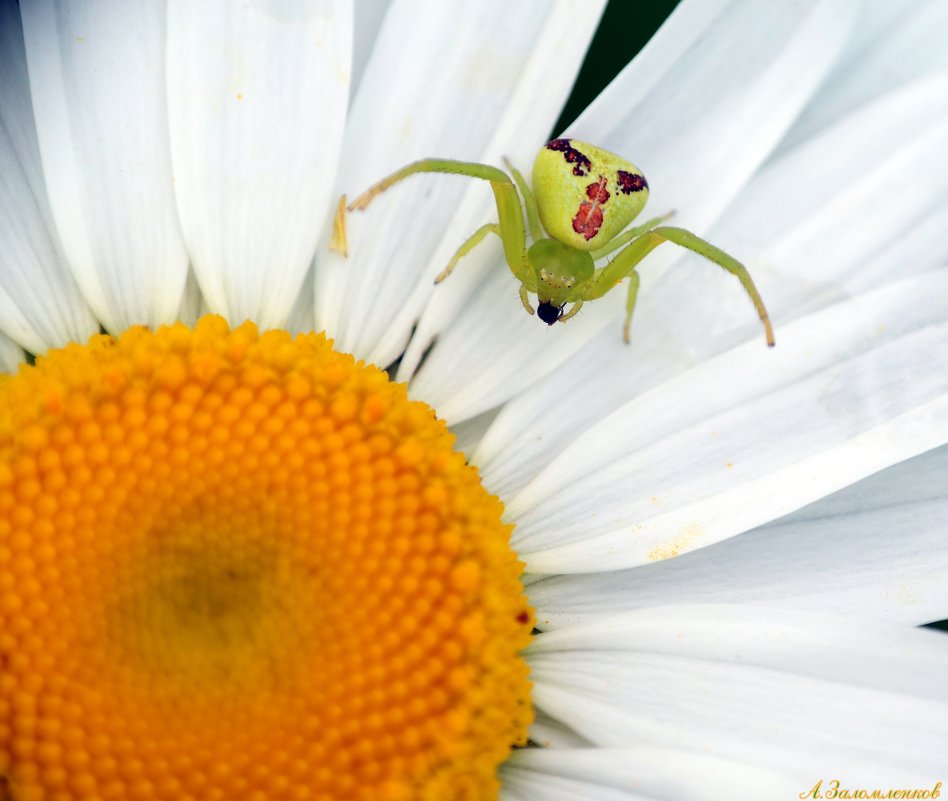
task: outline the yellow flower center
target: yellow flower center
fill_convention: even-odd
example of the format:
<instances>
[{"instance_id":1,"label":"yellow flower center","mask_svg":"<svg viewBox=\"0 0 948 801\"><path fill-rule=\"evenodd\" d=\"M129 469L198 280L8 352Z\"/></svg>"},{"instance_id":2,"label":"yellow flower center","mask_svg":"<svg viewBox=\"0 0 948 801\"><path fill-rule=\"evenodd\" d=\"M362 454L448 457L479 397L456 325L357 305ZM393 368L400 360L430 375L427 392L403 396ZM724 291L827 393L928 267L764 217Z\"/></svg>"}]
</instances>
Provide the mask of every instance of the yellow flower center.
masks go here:
<instances>
[{"instance_id":1,"label":"yellow flower center","mask_svg":"<svg viewBox=\"0 0 948 801\"><path fill-rule=\"evenodd\" d=\"M182 325L93 337L86 346L72 345L0 379L0 798L4 801L211 801L489 799L497 795L496 769L514 744L523 744L531 717L527 668L521 654L533 625L499 501L484 490L442 422L379 371L333 351L323 335L259 334L250 323L231 331L220 318L207 317L192 330Z\"/></svg>"}]
</instances>

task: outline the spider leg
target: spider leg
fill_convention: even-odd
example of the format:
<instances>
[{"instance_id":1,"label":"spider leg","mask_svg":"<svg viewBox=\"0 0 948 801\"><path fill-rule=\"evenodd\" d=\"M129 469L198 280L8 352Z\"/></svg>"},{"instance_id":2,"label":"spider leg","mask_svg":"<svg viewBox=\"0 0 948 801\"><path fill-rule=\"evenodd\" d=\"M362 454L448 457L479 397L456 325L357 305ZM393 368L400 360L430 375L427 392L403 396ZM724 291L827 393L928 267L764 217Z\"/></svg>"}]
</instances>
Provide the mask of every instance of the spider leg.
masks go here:
<instances>
[{"instance_id":1,"label":"spider leg","mask_svg":"<svg viewBox=\"0 0 948 801\"><path fill-rule=\"evenodd\" d=\"M536 241L543 237L543 231L539 221L539 216L537 202L535 196L520 171L505 157L503 159L504 163L512 175L520 192L524 198L524 203L530 234L533 240Z\"/></svg>"},{"instance_id":2,"label":"spider leg","mask_svg":"<svg viewBox=\"0 0 948 801\"><path fill-rule=\"evenodd\" d=\"M360 195L346 207L348 211L363 210L380 194L395 184L416 173L438 173L460 175L489 181L494 194L499 220L499 228L507 264L516 277L525 284L531 279L532 273L526 259L526 234L520 197L513 181L504 171L492 166L477 163L442 159L424 159L410 164L382 179Z\"/></svg>"},{"instance_id":3,"label":"spider leg","mask_svg":"<svg viewBox=\"0 0 948 801\"><path fill-rule=\"evenodd\" d=\"M660 227L649 231L633 241L606 266L597 271L591 282L587 299L594 299L602 296L633 271L636 266L649 253L664 242L672 242L704 257L726 270L738 279L753 303L764 327L767 344L772 347L774 343L773 331L765 305L750 275L744 266L728 254L686 230L675 227ZM634 297L631 301L634 307ZM629 312L627 303L627 317Z\"/></svg>"},{"instance_id":4,"label":"spider leg","mask_svg":"<svg viewBox=\"0 0 948 801\"><path fill-rule=\"evenodd\" d=\"M499 224L489 223L477 229L459 248L453 256L446 267L438 275L434 280L435 285L439 283L448 277L454 269L461 258L468 253L482 241L489 233L493 233L502 238L501 230Z\"/></svg>"},{"instance_id":5,"label":"spider leg","mask_svg":"<svg viewBox=\"0 0 948 801\"><path fill-rule=\"evenodd\" d=\"M626 303L626 314L623 329L623 339L626 344L630 344L630 328L640 283L640 277L637 271L633 268L628 275L629 279L629 285Z\"/></svg>"},{"instance_id":6,"label":"spider leg","mask_svg":"<svg viewBox=\"0 0 948 801\"><path fill-rule=\"evenodd\" d=\"M569 320L575 316L579 311L583 304L583 300L579 299L574 302L569 312L563 315L559 318L559 322L565 322Z\"/></svg>"},{"instance_id":7,"label":"spider leg","mask_svg":"<svg viewBox=\"0 0 948 801\"><path fill-rule=\"evenodd\" d=\"M654 228L673 216L676 212L672 211L659 217L653 218L638 226L632 228L618 235L600 248L589 252L594 261L617 250L628 242Z\"/></svg>"},{"instance_id":8,"label":"spider leg","mask_svg":"<svg viewBox=\"0 0 948 801\"><path fill-rule=\"evenodd\" d=\"M331 237L329 245L329 250L340 253L344 257L348 257L348 250L346 226L346 196L344 194L340 196L334 216Z\"/></svg>"}]
</instances>

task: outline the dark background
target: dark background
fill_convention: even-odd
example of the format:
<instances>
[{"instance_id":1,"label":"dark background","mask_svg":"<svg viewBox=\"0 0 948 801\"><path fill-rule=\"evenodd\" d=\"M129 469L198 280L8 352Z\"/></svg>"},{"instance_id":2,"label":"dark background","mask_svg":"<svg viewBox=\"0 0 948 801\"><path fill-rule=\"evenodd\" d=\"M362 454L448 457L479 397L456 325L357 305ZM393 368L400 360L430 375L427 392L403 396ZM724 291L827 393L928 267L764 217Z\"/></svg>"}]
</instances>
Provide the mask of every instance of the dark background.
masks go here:
<instances>
[{"instance_id":1,"label":"dark background","mask_svg":"<svg viewBox=\"0 0 948 801\"><path fill-rule=\"evenodd\" d=\"M648 2L633 2L629 0L611 0L608 4L573 89L560 118L550 133L551 137L557 135L585 109L648 41L678 4L679 0L652 0Z\"/></svg>"}]
</instances>

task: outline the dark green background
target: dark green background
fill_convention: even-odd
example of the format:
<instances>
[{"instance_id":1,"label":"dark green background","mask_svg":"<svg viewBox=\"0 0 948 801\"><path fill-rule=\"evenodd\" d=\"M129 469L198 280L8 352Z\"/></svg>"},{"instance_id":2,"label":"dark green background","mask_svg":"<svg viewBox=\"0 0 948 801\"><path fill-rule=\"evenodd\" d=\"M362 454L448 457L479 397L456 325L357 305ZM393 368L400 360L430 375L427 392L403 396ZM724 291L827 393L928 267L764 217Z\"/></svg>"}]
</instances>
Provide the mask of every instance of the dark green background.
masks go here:
<instances>
[{"instance_id":1,"label":"dark green background","mask_svg":"<svg viewBox=\"0 0 948 801\"><path fill-rule=\"evenodd\" d=\"M571 94L560 118L550 133L551 137L559 133L583 111L649 40L677 5L679 0L653 0L649 2L635 2L631 0L612 0L607 6Z\"/></svg>"}]
</instances>

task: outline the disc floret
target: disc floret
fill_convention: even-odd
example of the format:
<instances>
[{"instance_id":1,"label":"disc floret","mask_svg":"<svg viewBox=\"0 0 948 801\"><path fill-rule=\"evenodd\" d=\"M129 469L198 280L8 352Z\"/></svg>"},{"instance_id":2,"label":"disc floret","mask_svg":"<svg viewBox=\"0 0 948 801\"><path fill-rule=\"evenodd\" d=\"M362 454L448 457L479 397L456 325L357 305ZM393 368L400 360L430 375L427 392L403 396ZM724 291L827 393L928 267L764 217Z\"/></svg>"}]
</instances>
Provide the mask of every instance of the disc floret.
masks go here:
<instances>
[{"instance_id":1,"label":"disc floret","mask_svg":"<svg viewBox=\"0 0 948 801\"><path fill-rule=\"evenodd\" d=\"M531 717L526 665L521 654L533 625L499 501L484 490L442 422L378 370L335 352L323 335L259 332L249 323L231 331L221 318L208 317L194 328L131 329L117 339L105 336L52 353L0 380L0 789L19 801L35 799L334 799L495 798L497 766L524 737Z\"/></svg>"}]
</instances>

